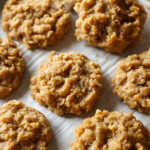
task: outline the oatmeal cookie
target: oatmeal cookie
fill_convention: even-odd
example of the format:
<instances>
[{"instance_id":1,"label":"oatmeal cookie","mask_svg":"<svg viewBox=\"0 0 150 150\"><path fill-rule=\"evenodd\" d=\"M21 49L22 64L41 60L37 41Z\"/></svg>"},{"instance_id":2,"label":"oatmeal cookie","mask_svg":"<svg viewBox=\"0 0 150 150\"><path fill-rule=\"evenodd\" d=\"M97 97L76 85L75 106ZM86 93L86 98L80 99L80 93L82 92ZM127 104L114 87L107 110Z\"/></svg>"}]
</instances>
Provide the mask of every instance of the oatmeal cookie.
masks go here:
<instances>
[{"instance_id":1,"label":"oatmeal cookie","mask_svg":"<svg viewBox=\"0 0 150 150\"><path fill-rule=\"evenodd\" d=\"M75 34L77 38L77 40L85 40L91 45L101 47L105 49L110 52L121 53L125 48L136 44L139 39L140 34L143 28L147 15L145 10L143 6L139 4L140 3L136 0L84 0L77 0L76 4L74 8L78 15L79 16L76 22L76 26L77 28Z\"/></svg>"},{"instance_id":2,"label":"oatmeal cookie","mask_svg":"<svg viewBox=\"0 0 150 150\"><path fill-rule=\"evenodd\" d=\"M54 45L60 42L63 38L69 29L70 25L70 22L69 15L63 4L60 0L8 0L4 8L2 16L2 25L4 30L11 39L13 39L21 41L30 49L35 48L46 48L49 46Z\"/></svg>"},{"instance_id":3,"label":"oatmeal cookie","mask_svg":"<svg viewBox=\"0 0 150 150\"><path fill-rule=\"evenodd\" d=\"M63 115L65 113L70 113L74 114L79 115L83 112L88 112L91 110L95 103L101 90L102 86L102 78L101 74L100 67L97 63L91 61L85 56L81 54L73 52L67 53L62 53L58 55L53 52L48 56L48 57L46 61L38 68L37 75L33 76L31 80L31 94L34 99L41 104L48 107L50 111L51 110L59 115Z\"/></svg>"},{"instance_id":4,"label":"oatmeal cookie","mask_svg":"<svg viewBox=\"0 0 150 150\"><path fill-rule=\"evenodd\" d=\"M3 98L9 95L13 90L17 88L20 82L20 80L22 76L24 68L24 59L20 53L18 49L16 44L11 40L7 38L3 39L3 41L0 37L0 98Z\"/></svg>"},{"instance_id":5,"label":"oatmeal cookie","mask_svg":"<svg viewBox=\"0 0 150 150\"><path fill-rule=\"evenodd\" d=\"M150 114L150 50L138 55L135 55L137 54L129 56L124 60L119 63L118 67L115 72L113 81L114 89L114 94L118 96L122 100L131 108L135 108L139 110L137 111L148 113Z\"/></svg>"},{"instance_id":6,"label":"oatmeal cookie","mask_svg":"<svg viewBox=\"0 0 150 150\"><path fill-rule=\"evenodd\" d=\"M122 114L119 112L111 112L105 111L101 112L100 110L97 110L96 114L92 117L84 120L82 124L80 126L75 129L75 133L76 139L71 145L69 150L149 150L150 146L150 133L147 128L143 126L143 124L139 121L137 121L135 117L130 113L126 113Z\"/></svg>"},{"instance_id":7,"label":"oatmeal cookie","mask_svg":"<svg viewBox=\"0 0 150 150\"><path fill-rule=\"evenodd\" d=\"M51 134L49 122L48 121L43 114L36 110L30 107L28 107L20 101L13 100L0 107L0 150L48 150L49 144L51 138Z\"/></svg>"}]
</instances>

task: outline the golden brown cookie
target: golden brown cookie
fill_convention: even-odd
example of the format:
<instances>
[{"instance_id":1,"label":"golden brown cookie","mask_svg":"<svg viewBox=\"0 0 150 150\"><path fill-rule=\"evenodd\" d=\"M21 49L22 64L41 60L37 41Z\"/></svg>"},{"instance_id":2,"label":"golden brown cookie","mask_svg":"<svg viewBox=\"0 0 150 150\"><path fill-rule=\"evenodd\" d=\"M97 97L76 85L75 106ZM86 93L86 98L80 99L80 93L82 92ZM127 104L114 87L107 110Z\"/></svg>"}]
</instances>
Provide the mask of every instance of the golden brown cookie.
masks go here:
<instances>
[{"instance_id":1,"label":"golden brown cookie","mask_svg":"<svg viewBox=\"0 0 150 150\"><path fill-rule=\"evenodd\" d=\"M102 78L101 74L100 67L97 63L91 61L85 56L81 54L73 52L66 53L62 53L58 55L54 52L52 52L48 57L46 61L41 65L39 67L37 73L38 74L31 78L31 94L34 99L41 104L48 107L50 111L51 110L59 115L63 115L65 113L70 113L74 114L79 115L83 112L88 112L91 110L95 103L101 90L102 86Z\"/></svg>"},{"instance_id":2,"label":"golden brown cookie","mask_svg":"<svg viewBox=\"0 0 150 150\"><path fill-rule=\"evenodd\" d=\"M18 49L16 44L11 40L7 38L2 40L0 37L0 98L3 98L9 95L13 90L17 88L20 82L20 80L22 76L24 68L24 59Z\"/></svg>"},{"instance_id":3,"label":"golden brown cookie","mask_svg":"<svg viewBox=\"0 0 150 150\"><path fill-rule=\"evenodd\" d=\"M13 100L9 102L0 107L0 150L48 150L49 144L51 137L51 133L50 126L48 121L43 114L36 110L32 108L27 106L23 103L19 101Z\"/></svg>"},{"instance_id":4,"label":"golden brown cookie","mask_svg":"<svg viewBox=\"0 0 150 150\"><path fill-rule=\"evenodd\" d=\"M106 49L109 52L122 53L125 48L136 44L139 39L141 31L142 31L146 18L147 15L143 6L139 4L140 3L136 0L84 0L77 0L76 4L74 8L78 15L78 18L76 22L76 26L77 28L75 34L77 38L77 40L86 40L88 44Z\"/></svg>"},{"instance_id":5,"label":"golden brown cookie","mask_svg":"<svg viewBox=\"0 0 150 150\"><path fill-rule=\"evenodd\" d=\"M96 114L92 117L84 120L82 124L75 129L75 133L76 139L71 145L69 150L149 150L150 146L150 133L147 128L143 126L143 124L139 121L137 121L135 117L130 113L126 113L122 114L119 112L111 112L105 111L101 112L100 110L97 110Z\"/></svg>"},{"instance_id":6,"label":"golden brown cookie","mask_svg":"<svg viewBox=\"0 0 150 150\"><path fill-rule=\"evenodd\" d=\"M138 55L135 55L137 54L129 56L124 60L120 62L115 72L113 81L114 89L114 94L118 96L120 96L118 97L131 108L135 108L139 110L137 111L148 113L150 114L150 50Z\"/></svg>"},{"instance_id":7,"label":"golden brown cookie","mask_svg":"<svg viewBox=\"0 0 150 150\"><path fill-rule=\"evenodd\" d=\"M21 41L30 49L35 48L46 48L49 46L54 45L60 42L66 34L69 29L70 25L70 22L69 15L64 6L61 2L60 0L12 0L8 0L4 8L2 18L2 25L4 30L10 38Z\"/></svg>"}]
</instances>

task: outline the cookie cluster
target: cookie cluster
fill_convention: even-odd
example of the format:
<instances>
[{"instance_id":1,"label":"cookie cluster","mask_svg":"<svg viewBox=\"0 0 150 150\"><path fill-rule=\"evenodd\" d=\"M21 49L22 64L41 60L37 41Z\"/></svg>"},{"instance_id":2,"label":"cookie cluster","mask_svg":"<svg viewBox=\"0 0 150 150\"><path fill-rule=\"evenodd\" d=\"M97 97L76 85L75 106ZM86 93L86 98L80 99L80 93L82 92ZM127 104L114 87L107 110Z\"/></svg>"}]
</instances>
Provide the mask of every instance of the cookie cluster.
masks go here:
<instances>
[{"instance_id":1,"label":"cookie cluster","mask_svg":"<svg viewBox=\"0 0 150 150\"><path fill-rule=\"evenodd\" d=\"M63 39L71 27L71 21L69 13L71 13L73 8L77 15L75 35L78 41L85 40L89 45L98 47L112 53L121 53L129 47L134 46L138 42L146 20L147 14L143 6L136 0L8 0L5 5L2 14L2 25L4 32L6 32L7 38L3 39L0 38L0 98L4 98L8 96L19 86L21 78L23 74L25 62L23 57L16 44L11 40L16 40L23 43L29 49L33 49L38 48L43 49L47 49L51 46L59 44ZM101 68L99 64L91 60L86 56L82 54L74 52L69 52L57 54L53 51L47 58L38 68L36 74L30 79L30 89L32 98L41 105L47 107L49 111L61 116L67 114L80 115L84 113L90 112L97 102L102 89L102 77ZM69 150L150 150L150 131L139 121L134 117L132 113L121 113L116 111L112 112L97 110L94 116L84 120L82 124L75 129L75 141L71 143ZM0 150L48 150L51 137L51 130L49 122L43 114L33 108L28 106L21 101L13 100L0 107ZM131 108L136 109L140 112L150 114L150 49L140 54L135 54L128 57L120 62L115 72L113 80L114 94L118 96L121 100Z\"/></svg>"}]
</instances>

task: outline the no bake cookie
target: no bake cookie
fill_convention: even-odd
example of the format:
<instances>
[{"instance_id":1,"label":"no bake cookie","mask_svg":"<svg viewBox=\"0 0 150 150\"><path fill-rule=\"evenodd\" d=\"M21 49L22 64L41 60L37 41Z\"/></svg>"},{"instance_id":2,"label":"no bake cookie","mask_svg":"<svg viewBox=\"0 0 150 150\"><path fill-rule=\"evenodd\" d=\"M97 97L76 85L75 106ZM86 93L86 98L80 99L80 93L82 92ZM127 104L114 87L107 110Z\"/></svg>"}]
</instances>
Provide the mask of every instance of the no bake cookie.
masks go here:
<instances>
[{"instance_id":1,"label":"no bake cookie","mask_svg":"<svg viewBox=\"0 0 150 150\"><path fill-rule=\"evenodd\" d=\"M0 150L48 150L49 144L51 138L51 134L49 122L48 121L43 114L36 110L32 108L27 106L23 103L19 101L13 100L9 102L0 107Z\"/></svg>"},{"instance_id":2,"label":"no bake cookie","mask_svg":"<svg viewBox=\"0 0 150 150\"><path fill-rule=\"evenodd\" d=\"M22 76L24 68L24 59L21 54L17 47L17 45L11 40L7 38L3 39L0 38L0 98L3 98L9 95L13 90L17 88L20 82L20 80Z\"/></svg>"},{"instance_id":3,"label":"no bake cookie","mask_svg":"<svg viewBox=\"0 0 150 150\"><path fill-rule=\"evenodd\" d=\"M97 63L91 61L85 56L81 54L73 52L67 53L62 53L58 55L54 52L52 52L48 57L44 63L39 67L37 73L31 80L31 94L34 99L41 104L48 107L49 109L50 110L60 115L62 115L65 113L70 113L79 115L83 112L88 112L91 110L95 103L101 90L102 86L102 79L100 67Z\"/></svg>"},{"instance_id":4,"label":"no bake cookie","mask_svg":"<svg viewBox=\"0 0 150 150\"><path fill-rule=\"evenodd\" d=\"M122 114L118 112L111 112L105 111L101 112L100 110L97 110L96 114L92 117L84 120L82 124L75 129L75 134L76 138L74 142L72 142L72 143L69 150L149 150L150 146L150 133L147 128L143 126L143 124L139 121L137 121L135 117L130 113L126 113Z\"/></svg>"},{"instance_id":5,"label":"no bake cookie","mask_svg":"<svg viewBox=\"0 0 150 150\"><path fill-rule=\"evenodd\" d=\"M46 48L49 46L54 45L60 42L66 34L69 29L70 25L70 22L69 15L63 4L60 0L9 0L8 1L5 6L2 15L2 25L4 30L11 39L22 41L29 49L36 48Z\"/></svg>"},{"instance_id":6,"label":"no bake cookie","mask_svg":"<svg viewBox=\"0 0 150 150\"><path fill-rule=\"evenodd\" d=\"M121 53L124 49L128 47L136 44L139 39L141 31L142 31L146 18L147 14L144 8L141 4L139 4L138 0L85 0L77 0L74 8L78 15L78 20L77 18L76 24L77 30L76 28L75 34L77 38L77 40L86 40L88 44L95 46L97 46L105 49L110 52Z\"/></svg>"},{"instance_id":7,"label":"no bake cookie","mask_svg":"<svg viewBox=\"0 0 150 150\"><path fill-rule=\"evenodd\" d=\"M120 61L114 75L113 83L114 87L114 94L118 96L120 96L118 97L131 108L135 108L139 110L141 112L149 113L150 115L150 50L148 51L146 51L138 55L137 54L129 56L124 60Z\"/></svg>"}]
</instances>

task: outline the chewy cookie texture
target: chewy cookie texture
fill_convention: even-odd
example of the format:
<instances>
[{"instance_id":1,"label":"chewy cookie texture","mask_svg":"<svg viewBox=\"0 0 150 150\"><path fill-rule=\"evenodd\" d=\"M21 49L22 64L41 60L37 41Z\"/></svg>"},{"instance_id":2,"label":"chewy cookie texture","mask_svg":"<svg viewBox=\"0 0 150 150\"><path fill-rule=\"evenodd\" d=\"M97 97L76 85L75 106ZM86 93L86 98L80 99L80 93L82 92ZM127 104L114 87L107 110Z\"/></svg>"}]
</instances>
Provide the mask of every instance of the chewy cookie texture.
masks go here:
<instances>
[{"instance_id":1,"label":"chewy cookie texture","mask_svg":"<svg viewBox=\"0 0 150 150\"><path fill-rule=\"evenodd\" d=\"M21 102L19 101L13 100L9 102L0 107L0 150L48 150L49 144L51 137L51 133L50 126L48 121L43 114L32 108L27 106Z\"/></svg>"},{"instance_id":2,"label":"chewy cookie texture","mask_svg":"<svg viewBox=\"0 0 150 150\"><path fill-rule=\"evenodd\" d=\"M149 50L137 55L133 55L129 56L124 60L120 62L119 63L114 75L113 83L114 87L114 94L118 96L120 96L118 97L131 108L135 108L139 110L137 111L144 112L150 114L150 50Z\"/></svg>"},{"instance_id":3,"label":"chewy cookie texture","mask_svg":"<svg viewBox=\"0 0 150 150\"><path fill-rule=\"evenodd\" d=\"M150 133L147 128L143 126L143 124L139 121L137 121L135 117L130 113L126 113L122 114L118 112L111 112L105 111L101 112L100 110L97 110L96 114L92 117L84 120L82 124L78 127L75 130L75 134L76 138L74 142L72 142L72 143L69 150L149 150L150 148Z\"/></svg>"},{"instance_id":4,"label":"chewy cookie texture","mask_svg":"<svg viewBox=\"0 0 150 150\"><path fill-rule=\"evenodd\" d=\"M74 114L79 115L83 112L88 112L91 110L95 103L101 90L102 86L102 79L100 67L97 63L91 61L85 56L81 54L73 52L67 53L62 53L58 55L54 52L52 52L43 64L38 67L37 73L31 80L31 94L34 99L41 104L48 107L49 109L50 110L58 114L58 115L62 115L66 113L70 113Z\"/></svg>"},{"instance_id":5,"label":"chewy cookie texture","mask_svg":"<svg viewBox=\"0 0 150 150\"><path fill-rule=\"evenodd\" d=\"M29 49L36 48L46 48L49 46L58 44L63 38L69 29L70 27L70 22L69 15L63 4L60 0L8 0L8 1L5 6L2 15L2 25L4 30L11 39L18 40L24 43Z\"/></svg>"},{"instance_id":6,"label":"chewy cookie texture","mask_svg":"<svg viewBox=\"0 0 150 150\"><path fill-rule=\"evenodd\" d=\"M7 38L3 39L0 38L0 98L3 98L9 95L13 90L17 88L20 82L20 80L22 76L24 68L24 59L20 53L18 49L16 44L11 40Z\"/></svg>"},{"instance_id":7,"label":"chewy cookie texture","mask_svg":"<svg viewBox=\"0 0 150 150\"><path fill-rule=\"evenodd\" d=\"M76 24L77 30L76 28L75 34L77 38L77 40L86 40L88 44L95 46L97 46L105 49L110 52L121 53L128 47L135 45L139 39L141 31L142 31L146 18L147 15L143 6L136 0L77 0L77 1L74 8L78 15L78 20L77 18Z\"/></svg>"}]
</instances>

